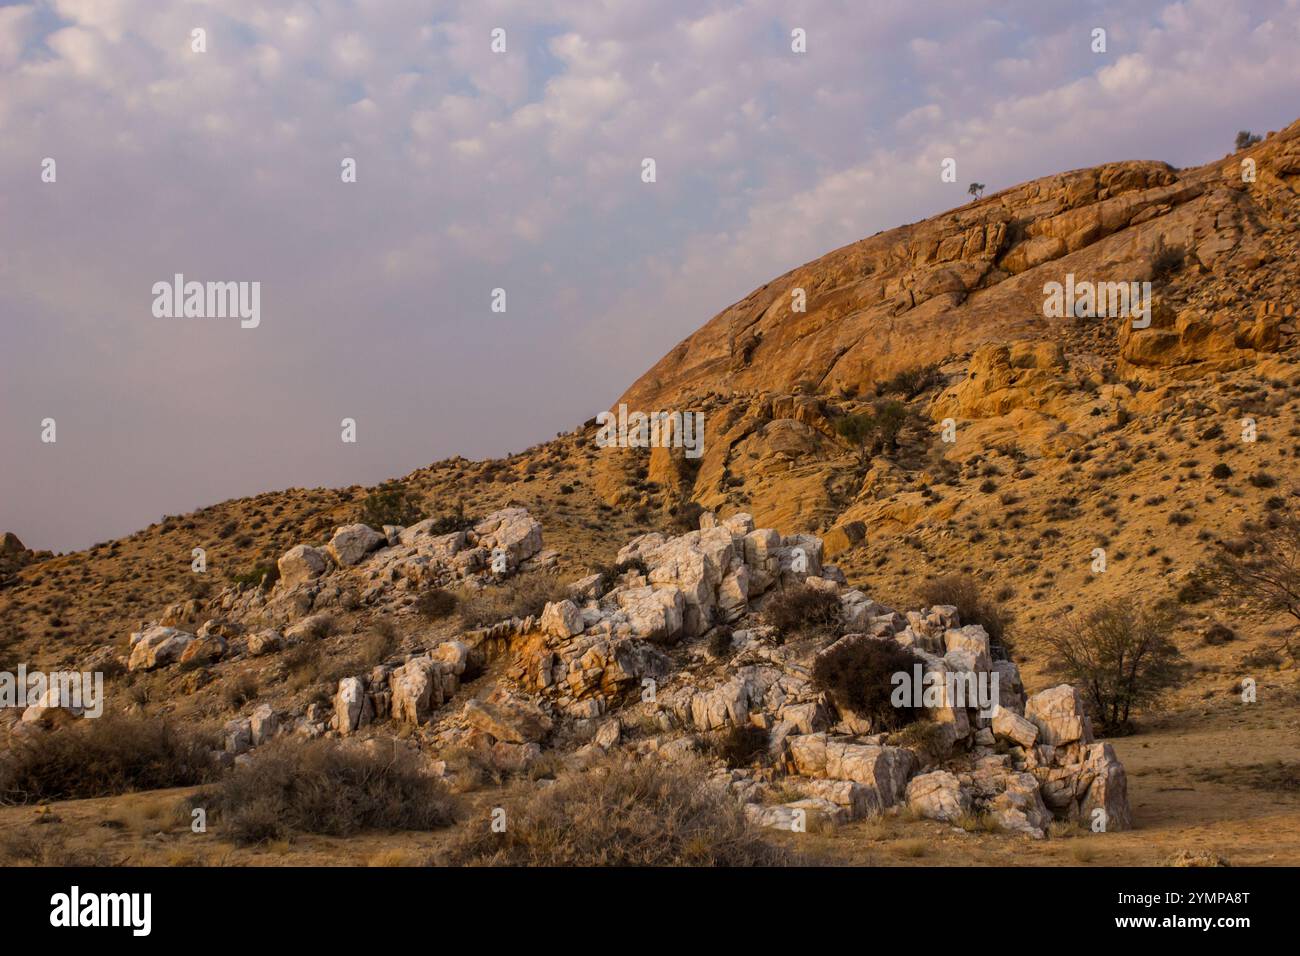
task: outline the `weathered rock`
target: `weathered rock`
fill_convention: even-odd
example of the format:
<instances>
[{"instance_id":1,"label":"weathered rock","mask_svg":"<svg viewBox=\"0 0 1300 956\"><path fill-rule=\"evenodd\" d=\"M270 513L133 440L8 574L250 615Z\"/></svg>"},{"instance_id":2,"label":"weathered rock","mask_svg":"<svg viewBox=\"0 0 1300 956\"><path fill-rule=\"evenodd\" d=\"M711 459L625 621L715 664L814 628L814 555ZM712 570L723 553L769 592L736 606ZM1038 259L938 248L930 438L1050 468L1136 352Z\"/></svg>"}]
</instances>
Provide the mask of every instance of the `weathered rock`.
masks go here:
<instances>
[{"instance_id":1,"label":"weathered rock","mask_svg":"<svg viewBox=\"0 0 1300 956\"><path fill-rule=\"evenodd\" d=\"M1094 776L1081 802L1080 810L1085 824L1093 828L1098 822L1106 832L1110 832L1131 829L1133 825L1132 814L1128 798L1126 773L1109 743L1092 743L1088 748L1085 763L1085 771Z\"/></svg>"},{"instance_id":2,"label":"weathered rock","mask_svg":"<svg viewBox=\"0 0 1300 956\"><path fill-rule=\"evenodd\" d=\"M391 693L391 713L394 720L400 723L419 724L427 720L433 707L440 706L443 701L443 688L438 676L438 666L429 657L415 657L393 671L388 679Z\"/></svg>"},{"instance_id":3,"label":"weathered rock","mask_svg":"<svg viewBox=\"0 0 1300 956\"><path fill-rule=\"evenodd\" d=\"M248 638L247 643L248 653L253 657L261 656L279 651L284 647L284 638L279 632L273 629L264 629L251 634Z\"/></svg>"},{"instance_id":4,"label":"weathered rock","mask_svg":"<svg viewBox=\"0 0 1300 956\"><path fill-rule=\"evenodd\" d=\"M512 743L540 742L552 729L553 722L537 705L512 695L499 688L484 701L471 700L466 703L462 715L472 726L490 735L497 740Z\"/></svg>"},{"instance_id":5,"label":"weathered rock","mask_svg":"<svg viewBox=\"0 0 1300 956\"><path fill-rule=\"evenodd\" d=\"M1037 741L1039 732L1037 724L999 705L994 708L991 729L996 737L1009 741L1027 749L1032 748Z\"/></svg>"},{"instance_id":6,"label":"weathered rock","mask_svg":"<svg viewBox=\"0 0 1300 956\"><path fill-rule=\"evenodd\" d=\"M334 701L335 707L335 729L341 734L346 736L369 722L370 709L364 685L359 677L341 678Z\"/></svg>"},{"instance_id":7,"label":"weathered rock","mask_svg":"<svg viewBox=\"0 0 1300 956\"><path fill-rule=\"evenodd\" d=\"M906 797L908 807L919 816L946 822L953 822L971 810L969 795L962 789L956 776L946 770L938 770L916 776L907 784Z\"/></svg>"},{"instance_id":8,"label":"weathered rock","mask_svg":"<svg viewBox=\"0 0 1300 956\"><path fill-rule=\"evenodd\" d=\"M280 580L283 585L290 588L310 581L320 576L326 569L328 565L325 553L318 549L307 545L297 545L282 556L277 563L280 574Z\"/></svg>"},{"instance_id":9,"label":"weathered rock","mask_svg":"<svg viewBox=\"0 0 1300 956\"><path fill-rule=\"evenodd\" d=\"M326 548L339 566L351 566L360 563L368 553L386 544L387 540L385 536L375 531L366 525L358 523L337 528Z\"/></svg>"},{"instance_id":10,"label":"weathered rock","mask_svg":"<svg viewBox=\"0 0 1300 956\"><path fill-rule=\"evenodd\" d=\"M270 740L275 735L279 728L279 719L270 704L262 704L255 709L249 719L249 732L252 746L260 746Z\"/></svg>"},{"instance_id":11,"label":"weathered rock","mask_svg":"<svg viewBox=\"0 0 1300 956\"><path fill-rule=\"evenodd\" d=\"M572 600L565 600L547 603L541 616L540 627L547 635L561 639L566 639L582 632L584 625L582 614L577 606Z\"/></svg>"},{"instance_id":12,"label":"weathered rock","mask_svg":"<svg viewBox=\"0 0 1300 956\"><path fill-rule=\"evenodd\" d=\"M128 670L153 670L176 662L194 639L194 635L172 628L155 625L138 634L132 634L131 651L128 663Z\"/></svg>"},{"instance_id":13,"label":"weathered rock","mask_svg":"<svg viewBox=\"0 0 1300 956\"><path fill-rule=\"evenodd\" d=\"M1091 743L1092 739L1081 698L1077 690L1070 685L1063 684L1031 696L1026 703L1025 716L1039 728L1039 742L1056 747L1075 742Z\"/></svg>"}]
</instances>

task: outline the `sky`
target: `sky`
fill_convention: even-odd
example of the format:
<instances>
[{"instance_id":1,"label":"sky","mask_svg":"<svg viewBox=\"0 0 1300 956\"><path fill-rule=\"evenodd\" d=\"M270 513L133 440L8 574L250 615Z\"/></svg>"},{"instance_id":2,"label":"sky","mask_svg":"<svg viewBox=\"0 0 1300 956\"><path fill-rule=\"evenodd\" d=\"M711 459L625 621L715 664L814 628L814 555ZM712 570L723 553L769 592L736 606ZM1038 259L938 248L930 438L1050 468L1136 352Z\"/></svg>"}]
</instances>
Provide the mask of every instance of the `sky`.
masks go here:
<instances>
[{"instance_id":1,"label":"sky","mask_svg":"<svg viewBox=\"0 0 1300 956\"><path fill-rule=\"evenodd\" d=\"M961 205L973 180L992 191L1057 171L1132 158L1195 166L1229 153L1237 130L1276 131L1300 116L1300 0L1187 0L1178 3L1023 0L760 0L681 3L663 0L161 2L157 0L0 0L0 525L34 548L76 550L205 505L273 489L376 483L457 453L475 459L521 450L591 418L680 340L763 282L845 243ZM260 282L260 320L155 316L153 286L180 273L190 282ZM940 182L940 163L955 158L958 182ZM341 441L343 418L356 421L356 442ZM356 160L356 182L342 181L346 158ZM805 33L806 52L792 50L792 30ZM1094 29L1105 29L1106 51L1094 52ZM493 311L493 289L505 290L505 311ZM654 182L643 181L644 159L655 160Z\"/></svg>"}]
</instances>

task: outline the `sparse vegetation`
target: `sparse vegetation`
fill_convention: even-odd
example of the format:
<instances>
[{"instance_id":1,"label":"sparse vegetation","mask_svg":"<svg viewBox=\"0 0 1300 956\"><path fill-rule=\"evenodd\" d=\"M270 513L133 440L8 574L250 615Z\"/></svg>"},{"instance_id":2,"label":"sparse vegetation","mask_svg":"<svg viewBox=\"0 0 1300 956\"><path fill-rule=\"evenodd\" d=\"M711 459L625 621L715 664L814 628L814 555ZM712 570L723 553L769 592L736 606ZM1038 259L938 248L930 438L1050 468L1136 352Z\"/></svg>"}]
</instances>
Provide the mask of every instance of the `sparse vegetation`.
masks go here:
<instances>
[{"instance_id":1,"label":"sparse vegetation","mask_svg":"<svg viewBox=\"0 0 1300 956\"><path fill-rule=\"evenodd\" d=\"M75 724L17 742L10 752L0 757L0 803L29 803L45 800L88 798L203 783L213 775L215 769L208 756L214 742L202 731L180 726L163 719L106 714L97 719L79 721Z\"/></svg>"},{"instance_id":2,"label":"sparse vegetation","mask_svg":"<svg viewBox=\"0 0 1300 956\"><path fill-rule=\"evenodd\" d=\"M783 639L824 637L836 634L841 624L842 610L838 595L803 585L784 590L770 598L763 611L763 617L767 623L778 630Z\"/></svg>"},{"instance_id":3,"label":"sparse vegetation","mask_svg":"<svg viewBox=\"0 0 1300 956\"><path fill-rule=\"evenodd\" d=\"M507 829L494 834L485 818L462 828L438 862L453 864L528 866L764 866L794 862L788 852L765 839L760 831L747 822L735 797L710 784L706 765L695 761L672 763L613 758L584 771L564 771L550 787L520 786L506 805Z\"/></svg>"},{"instance_id":4,"label":"sparse vegetation","mask_svg":"<svg viewBox=\"0 0 1300 956\"><path fill-rule=\"evenodd\" d=\"M1182 656L1170 638L1178 614L1168 603L1140 603L1132 598L1114 601L1083 614L1065 615L1043 636L1054 656L1053 667L1082 692L1100 731L1109 735L1131 732L1130 716L1138 709L1153 704L1166 690L1175 685L1184 673Z\"/></svg>"},{"instance_id":5,"label":"sparse vegetation","mask_svg":"<svg viewBox=\"0 0 1300 956\"><path fill-rule=\"evenodd\" d=\"M537 571L520 574L501 583L488 586L480 590L466 593L461 600L459 614L462 625L467 628L486 626L511 618L522 618L540 615L547 603L562 600L568 596L564 582L552 575Z\"/></svg>"},{"instance_id":6,"label":"sparse vegetation","mask_svg":"<svg viewBox=\"0 0 1300 956\"><path fill-rule=\"evenodd\" d=\"M369 829L402 830L428 830L450 825L455 819L455 802L442 783L423 771L414 755L398 749L381 754L358 746L327 740L308 741L281 739L259 748L253 760L236 768L215 785L192 797L192 806L205 808L221 834L240 844L261 843L305 833L345 836Z\"/></svg>"},{"instance_id":7,"label":"sparse vegetation","mask_svg":"<svg viewBox=\"0 0 1300 956\"><path fill-rule=\"evenodd\" d=\"M1001 603L986 596L979 581L968 574L948 574L923 583L917 588L916 601L923 606L947 605L956 607L961 625L976 624L984 628L990 639L990 652L994 659L1008 659L1013 648L1009 632L1013 620L1011 612Z\"/></svg>"},{"instance_id":8,"label":"sparse vegetation","mask_svg":"<svg viewBox=\"0 0 1300 956\"><path fill-rule=\"evenodd\" d=\"M922 661L913 652L893 641L862 637L841 642L819 655L814 664L812 677L816 686L829 695L837 707L869 720L874 732L898 730L919 718L924 711L911 705L910 698L906 706L896 707L891 699L895 688L893 677L899 673L913 675L913 667Z\"/></svg>"},{"instance_id":9,"label":"sparse vegetation","mask_svg":"<svg viewBox=\"0 0 1300 956\"><path fill-rule=\"evenodd\" d=\"M357 517L358 521L376 530L381 530L384 525L408 526L423 519L423 510L417 499L399 482L389 482L379 487L362 501Z\"/></svg>"}]
</instances>

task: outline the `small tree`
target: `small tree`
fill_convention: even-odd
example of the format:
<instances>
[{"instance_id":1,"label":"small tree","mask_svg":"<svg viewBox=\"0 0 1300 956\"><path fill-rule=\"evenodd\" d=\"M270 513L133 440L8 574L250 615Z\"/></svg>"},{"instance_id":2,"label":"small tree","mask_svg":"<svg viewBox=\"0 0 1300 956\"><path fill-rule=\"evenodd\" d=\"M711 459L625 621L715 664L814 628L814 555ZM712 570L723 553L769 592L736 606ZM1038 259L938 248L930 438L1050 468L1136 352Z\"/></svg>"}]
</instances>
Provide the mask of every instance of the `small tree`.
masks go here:
<instances>
[{"instance_id":1,"label":"small tree","mask_svg":"<svg viewBox=\"0 0 1300 956\"><path fill-rule=\"evenodd\" d=\"M884 447L891 451L896 451L898 446L898 437L907 419L907 409L901 402L894 400L885 400L874 403L874 418L878 440Z\"/></svg>"},{"instance_id":2,"label":"small tree","mask_svg":"<svg viewBox=\"0 0 1300 956\"><path fill-rule=\"evenodd\" d=\"M1098 607L1082 616L1066 615L1044 639L1053 653L1053 666L1071 683L1081 688L1091 711L1103 733L1126 733L1130 728L1130 717L1134 710L1149 705L1183 676L1183 657L1168 637L1177 619L1177 610L1165 603L1140 604L1129 598Z\"/></svg>"},{"instance_id":3,"label":"small tree","mask_svg":"<svg viewBox=\"0 0 1300 956\"><path fill-rule=\"evenodd\" d=\"M985 189L985 184L976 182L972 182L968 188L968 194L975 197L977 199L982 197L983 192Z\"/></svg>"},{"instance_id":4,"label":"small tree","mask_svg":"<svg viewBox=\"0 0 1300 956\"><path fill-rule=\"evenodd\" d=\"M1206 573L1206 583L1216 590L1266 613L1287 613L1300 627L1300 519L1293 512L1271 516L1264 526L1248 526L1243 537L1230 542L1220 542L1221 551ZM1298 652L1294 630L1285 638L1284 649L1295 660Z\"/></svg>"},{"instance_id":5,"label":"small tree","mask_svg":"<svg viewBox=\"0 0 1300 956\"><path fill-rule=\"evenodd\" d=\"M424 516L418 500L399 482L386 482L363 500L358 517L359 521L377 530L386 525L408 526L417 522Z\"/></svg>"},{"instance_id":6,"label":"small tree","mask_svg":"<svg viewBox=\"0 0 1300 956\"><path fill-rule=\"evenodd\" d=\"M877 426L874 416L869 412L843 416L836 423L836 430L839 435L857 447L860 463L865 464L869 460L872 441Z\"/></svg>"},{"instance_id":7,"label":"small tree","mask_svg":"<svg viewBox=\"0 0 1300 956\"><path fill-rule=\"evenodd\" d=\"M1242 130L1237 133L1235 144L1235 148L1239 151L1250 147L1260 142L1261 137L1246 130Z\"/></svg>"}]
</instances>

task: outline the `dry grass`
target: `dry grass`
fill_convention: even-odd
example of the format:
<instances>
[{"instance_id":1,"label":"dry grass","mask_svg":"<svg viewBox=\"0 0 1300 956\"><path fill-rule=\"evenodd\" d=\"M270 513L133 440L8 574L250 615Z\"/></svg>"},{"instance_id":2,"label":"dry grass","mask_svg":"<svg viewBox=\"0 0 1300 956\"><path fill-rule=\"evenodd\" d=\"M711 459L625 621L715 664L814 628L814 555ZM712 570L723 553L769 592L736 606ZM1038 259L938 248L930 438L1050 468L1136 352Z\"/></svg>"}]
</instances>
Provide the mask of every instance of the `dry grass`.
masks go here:
<instances>
[{"instance_id":1,"label":"dry grass","mask_svg":"<svg viewBox=\"0 0 1300 956\"><path fill-rule=\"evenodd\" d=\"M602 762L585 771L568 771L550 786L529 785L505 803L505 832L493 833L487 816L466 824L438 861L453 864L564 866L741 866L774 865L792 862L789 852L764 839L759 830L748 823L734 797L709 788L706 765L695 761L669 765L615 758Z\"/></svg>"}]
</instances>

